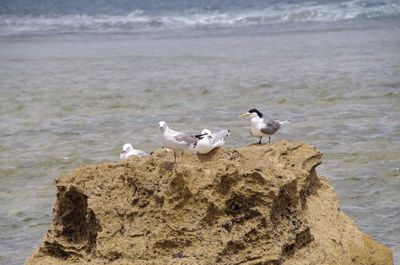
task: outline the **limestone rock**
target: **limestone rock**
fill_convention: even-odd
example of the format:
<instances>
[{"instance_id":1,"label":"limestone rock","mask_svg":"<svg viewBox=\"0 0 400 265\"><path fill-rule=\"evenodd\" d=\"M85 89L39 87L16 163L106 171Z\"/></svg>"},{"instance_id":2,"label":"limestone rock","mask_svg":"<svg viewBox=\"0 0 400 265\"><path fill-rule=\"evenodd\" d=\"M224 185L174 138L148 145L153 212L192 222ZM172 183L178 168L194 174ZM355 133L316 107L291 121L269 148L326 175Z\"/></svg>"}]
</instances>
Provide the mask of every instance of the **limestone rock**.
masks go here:
<instances>
[{"instance_id":1,"label":"limestone rock","mask_svg":"<svg viewBox=\"0 0 400 265\"><path fill-rule=\"evenodd\" d=\"M315 169L321 162L321 154L319 150L303 143L282 141L263 145L255 145L234 149L218 149L206 155L186 155L183 161L173 165L173 154L161 149L145 159L134 158L118 163L107 163L82 167L69 174L60 177L56 182L58 192L53 222L38 249L27 259L26 264L135 264L139 265L154 264L221 264L272 265L341 264L380 265L393 264L391 251L357 229L350 218L342 213L336 194L323 177L318 176Z\"/></svg>"}]
</instances>

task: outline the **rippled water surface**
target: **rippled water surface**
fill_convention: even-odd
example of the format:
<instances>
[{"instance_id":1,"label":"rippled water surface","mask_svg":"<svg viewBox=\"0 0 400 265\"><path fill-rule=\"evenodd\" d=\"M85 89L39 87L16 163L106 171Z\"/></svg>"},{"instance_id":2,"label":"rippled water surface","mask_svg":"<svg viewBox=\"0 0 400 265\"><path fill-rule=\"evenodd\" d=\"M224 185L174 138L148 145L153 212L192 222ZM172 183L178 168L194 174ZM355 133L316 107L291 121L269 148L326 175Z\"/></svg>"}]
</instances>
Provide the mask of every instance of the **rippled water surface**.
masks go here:
<instances>
[{"instance_id":1,"label":"rippled water surface","mask_svg":"<svg viewBox=\"0 0 400 265\"><path fill-rule=\"evenodd\" d=\"M251 28L234 33L228 30L217 30L197 35L186 34L137 36L133 35L69 35L30 37L22 36L0 38L0 264L21 264L26 256L32 252L45 234L51 219L55 196L54 180L57 176L82 164L104 161L117 161L122 145L127 142L149 151L160 147L157 121L166 120L172 128L189 132L198 132L205 127L212 130L231 128L232 134L226 146L235 147L258 141L249 137L249 122L237 116L251 108L258 108L267 116L279 119L294 119L294 123L281 130L272 140L286 139L306 142L320 148L324 154L324 161L318 172L327 177L340 197L342 209L353 218L359 227L379 241L398 250L400 245L400 23L396 20L372 20L364 23L338 23L334 25L304 25L300 28L285 30Z\"/></svg>"}]
</instances>

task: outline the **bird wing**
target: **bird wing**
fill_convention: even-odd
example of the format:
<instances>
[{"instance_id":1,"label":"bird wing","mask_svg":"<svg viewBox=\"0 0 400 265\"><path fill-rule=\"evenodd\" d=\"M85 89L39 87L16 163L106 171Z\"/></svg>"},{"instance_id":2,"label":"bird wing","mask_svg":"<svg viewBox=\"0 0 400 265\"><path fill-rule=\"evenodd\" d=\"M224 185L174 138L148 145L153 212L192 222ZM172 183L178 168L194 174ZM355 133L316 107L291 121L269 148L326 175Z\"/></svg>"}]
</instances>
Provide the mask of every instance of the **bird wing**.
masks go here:
<instances>
[{"instance_id":1,"label":"bird wing","mask_svg":"<svg viewBox=\"0 0 400 265\"><path fill-rule=\"evenodd\" d=\"M203 134L191 135L194 137L200 140L201 139L206 135L208 134L204 133Z\"/></svg>"},{"instance_id":2,"label":"bird wing","mask_svg":"<svg viewBox=\"0 0 400 265\"><path fill-rule=\"evenodd\" d=\"M211 134L212 139L212 143L213 147L215 147L222 146L225 142L225 141L230 134L229 130L221 130L221 131L214 133Z\"/></svg>"},{"instance_id":3,"label":"bird wing","mask_svg":"<svg viewBox=\"0 0 400 265\"><path fill-rule=\"evenodd\" d=\"M179 134L175 136L174 135L175 140L177 140L179 142L186 142L189 146L189 144L193 144L197 143L198 139L196 137L189 135L181 133L182 134Z\"/></svg>"},{"instance_id":4,"label":"bird wing","mask_svg":"<svg viewBox=\"0 0 400 265\"><path fill-rule=\"evenodd\" d=\"M281 125L278 121L274 120L268 120L265 125L259 130L263 133L268 135L272 135L273 134L277 131L278 131Z\"/></svg>"},{"instance_id":5,"label":"bird wing","mask_svg":"<svg viewBox=\"0 0 400 265\"><path fill-rule=\"evenodd\" d=\"M136 150L136 155L140 157L144 157L149 155L149 154L142 150Z\"/></svg>"}]
</instances>

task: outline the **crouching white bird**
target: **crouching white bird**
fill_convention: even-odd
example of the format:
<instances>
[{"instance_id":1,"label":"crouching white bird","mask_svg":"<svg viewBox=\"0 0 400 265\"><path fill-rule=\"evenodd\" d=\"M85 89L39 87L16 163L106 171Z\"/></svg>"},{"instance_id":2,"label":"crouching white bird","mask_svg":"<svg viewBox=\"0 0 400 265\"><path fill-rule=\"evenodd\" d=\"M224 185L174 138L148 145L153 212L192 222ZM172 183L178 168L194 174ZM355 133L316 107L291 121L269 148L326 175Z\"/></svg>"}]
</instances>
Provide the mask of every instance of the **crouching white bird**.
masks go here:
<instances>
[{"instance_id":1,"label":"crouching white bird","mask_svg":"<svg viewBox=\"0 0 400 265\"><path fill-rule=\"evenodd\" d=\"M285 125L293 121L289 120L283 121L269 119L264 121L263 114L256 109L251 109L246 113L245 113L239 116L242 117L250 117L251 119L251 125L250 134L251 136L259 138L259 140L258 144L261 144L262 137L269 135L269 139L269 143L271 139L271 136L281 128L281 126Z\"/></svg>"},{"instance_id":2,"label":"crouching white bird","mask_svg":"<svg viewBox=\"0 0 400 265\"><path fill-rule=\"evenodd\" d=\"M131 156L145 157L149 155L144 151L142 150L134 149L133 146L129 143L127 143L123 145L123 150L120 155L120 158L121 160L126 159Z\"/></svg>"},{"instance_id":3,"label":"crouching white bird","mask_svg":"<svg viewBox=\"0 0 400 265\"><path fill-rule=\"evenodd\" d=\"M183 158L183 153L184 151L195 152L195 147L198 140L197 138L191 135L183 133L183 132L176 131L169 128L165 121L160 121L159 124L160 129L162 136L162 143L165 147L174 151L174 162L176 162L176 151L181 151L182 156Z\"/></svg>"},{"instance_id":4,"label":"crouching white bird","mask_svg":"<svg viewBox=\"0 0 400 265\"><path fill-rule=\"evenodd\" d=\"M196 151L200 154L206 154L212 150L223 145L230 134L230 130L222 130L218 132L214 133L211 133L211 131L207 129L203 129L203 130L200 135L196 136L200 139L197 143L196 146Z\"/></svg>"}]
</instances>

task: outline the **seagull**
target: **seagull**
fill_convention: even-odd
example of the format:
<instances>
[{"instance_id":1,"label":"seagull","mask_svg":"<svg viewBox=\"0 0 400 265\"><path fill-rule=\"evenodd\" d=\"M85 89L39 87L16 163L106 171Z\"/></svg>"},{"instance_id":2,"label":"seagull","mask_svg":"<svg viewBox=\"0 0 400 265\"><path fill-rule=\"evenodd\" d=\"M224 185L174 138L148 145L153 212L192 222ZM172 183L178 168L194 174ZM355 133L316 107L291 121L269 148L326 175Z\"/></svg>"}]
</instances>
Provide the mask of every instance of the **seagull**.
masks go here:
<instances>
[{"instance_id":1,"label":"seagull","mask_svg":"<svg viewBox=\"0 0 400 265\"><path fill-rule=\"evenodd\" d=\"M121 152L120 157L121 160L127 159L128 157L133 156L144 157L149 155L144 151L142 150L134 149L133 146L129 143L127 143L123 145L123 152Z\"/></svg>"},{"instance_id":2,"label":"seagull","mask_svg":"<svg viewBox=\"0 0 400 265\"><path fill-rule=\"evenodd\" d=\"M170 149L174 151L174 161L176 164L176 151L180 150L183 158L183 153L184 149L186 151L195 152L196 144L197 143L199 139L194 136L186 134L182 132L176 131L169 128L165 121L160 121L159 124L160 130L162 134L162 142L165 147Z\"/></svg>"},{"instance_id":3,"label":"seagull","mask_svg":"<svg viewBox=\"0 0 400 265\"><path fill-rule=\"evenodd\" d=\"M239 116L242 117L251 117L251 124L250 135L254 137L259 137L259 141L258 144L261 144L262 137L266 136L267 134L269 137L269 143L271 140L271 136L281 128L281 126L285 125L292 122L291 120L282 121L276 120L269 120L265 121L261 112L256 109L252 109L245 113Z\"/></svg>"},{"instance_id":4,"label":"seagull","mask_svg":"<svg viewBox=\"0 0 400 265\"><path fill-rule=\"evenodd\" d=\"M198 141L196 145L196 149L199 154L206 154L212 150L223 145L225 141L230 134L230 130L222 130L218 132L214 133L211 133L211 131L207 129L203 129L203 130L200 135L196 135L200 140Z\"/></svg>"}]
</instances>

